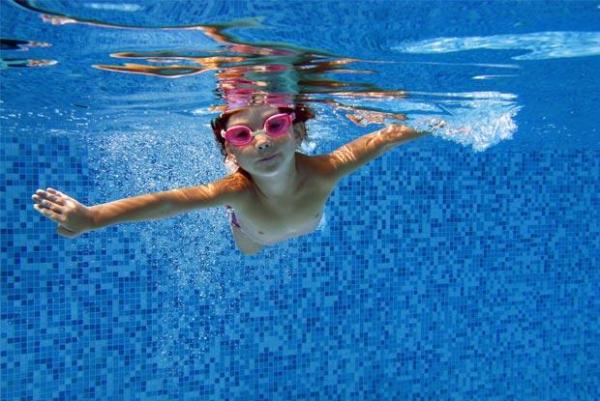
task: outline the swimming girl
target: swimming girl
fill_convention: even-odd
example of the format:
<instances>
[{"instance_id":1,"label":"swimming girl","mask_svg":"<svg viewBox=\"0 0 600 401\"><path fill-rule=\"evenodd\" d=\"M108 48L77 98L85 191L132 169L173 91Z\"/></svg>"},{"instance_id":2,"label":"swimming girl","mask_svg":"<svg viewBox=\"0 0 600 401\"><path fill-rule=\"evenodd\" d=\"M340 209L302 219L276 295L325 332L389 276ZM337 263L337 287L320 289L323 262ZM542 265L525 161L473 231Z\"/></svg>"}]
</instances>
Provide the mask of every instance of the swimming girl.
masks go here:
<instances>
[{"instance_id":1,"label":"swimming girl","mask_svg":"<svg viewBox=\"0 0 600 401\"><path fill-rule=\"evenodd\" d=\"M348 143L328 154L309 156L297 151L307 134L305 122L314 116L310 109L302 104L263 104L250 105L226 111L212 122L213 131L229 166L233 167L231 173L223 178L208 184L143 195L87 207L71 197L52 188L37 191L32 197L35 210L58 224L57 234L69 238L74 238L85 232L124 222L159 219L198 209L223 206L229 211L232 233L239 250L247 255L255 254L266 246L315 231L321 219L325 203L339 181L373 159L403 143L428 134L403 125L392 124Z\"/></svg>"}]
</instances>

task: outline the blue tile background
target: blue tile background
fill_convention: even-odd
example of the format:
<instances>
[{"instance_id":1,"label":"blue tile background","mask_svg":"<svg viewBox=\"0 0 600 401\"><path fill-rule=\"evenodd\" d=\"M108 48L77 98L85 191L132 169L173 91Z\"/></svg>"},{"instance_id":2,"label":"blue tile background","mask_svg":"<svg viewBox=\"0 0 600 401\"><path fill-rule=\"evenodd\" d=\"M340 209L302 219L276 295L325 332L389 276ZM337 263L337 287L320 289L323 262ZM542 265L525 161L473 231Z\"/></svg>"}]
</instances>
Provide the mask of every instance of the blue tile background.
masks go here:
<instances>
[{"instance_id":1,"label":"blue tile background","mask_svg":"<svg viewBox=\"0 0 600 401\"><path fill-rule=\"evenodd\" d=\"M600 352L598 270L599 230L599 154L595 151L513 152L499 146L481 154L431 138L397 148L343 181L328 202L326 227L316 233L273 247L255 257L244 257L235 251L224 210L200 211L165 220L114 226L69 241L54 234L54 227L31 208L30 196L41 183L57 183L84 194L98 183L87 167L88 150L81 138L61 136L50 138L3 135L0 156L2 164L2 327L1 334L2 400L286 400L475 399L498 400L596 400L599 396Z\"/></svg>"},{"instance_id":2,"label":"blue tile background","mask_svg":"<svg viewBox=\"0 0 600 401\"><path fill-rule=\"evenodd\" d=\"M327 204L325 228L313 234L273 247L252 258L235 252L224 209L200 211L159 221L113 226L70 241L56 235L54 226L32 209L30 196L38 187L55 186L88 205L137 194L141 188L191 185L216 178L219 157L211 138L200 138L206 114L191 113L214 105L214 76L206 74L178 80L162 80L136 75L111 75L90 66L115 62L113 52L139 50L211 51L220 47L194 30L120 30L84 25L43 23L38 14L1 0L0 37L47 42L52 46L2 52L3 57L58 61L52 68L1 69L0 214L0 393L1 400L462 400L600 400L599 182L598 101L598 56L517 62L511 58L529 52L519 44L508 50L484 49L438 55L408 55L391 50L406 40L546 32L596 32L598 25L597 3L588 1L468 2L363 1L359 2L254 1L126 2L141 5L138 13L99 9L88 2L32 2L45 7L83 17L139 26L215 23L264 15L265 29L235 29L236 36L249 43L278 41L365 60L353 66L377 73L356 78L390 89L442 93L497 92L519 96L518 132L511 139L480 153L430 137L397 149L342 182ZM337 133L329 126L317 140L322 147L353 138L358 130L346 122L323 118L326 124L339 124ZM473 75L507 73L514 77L474 81ZM480 64L510 64L517 69L490 69ZM377 66L368 60L393 62Z\"/></svg>"}]
</instances>

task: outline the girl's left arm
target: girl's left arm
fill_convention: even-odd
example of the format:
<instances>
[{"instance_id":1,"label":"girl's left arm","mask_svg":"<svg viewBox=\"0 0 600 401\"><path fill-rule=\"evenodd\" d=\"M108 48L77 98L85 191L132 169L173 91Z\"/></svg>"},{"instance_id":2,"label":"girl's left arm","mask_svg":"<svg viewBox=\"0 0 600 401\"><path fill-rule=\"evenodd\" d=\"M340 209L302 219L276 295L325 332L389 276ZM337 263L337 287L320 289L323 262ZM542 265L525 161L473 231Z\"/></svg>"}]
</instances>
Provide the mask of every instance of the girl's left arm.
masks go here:
<instances>
[{"instance_id":1,"label":"girl's left arm","mask_svg":"<svg viewBox=\"0 0 600 401\"><path fill-rule=\"evenodd\" d=\"M325 156L327 163L327 175L334 183L355 171L367 163L399 145L420 137L428 135L428 131L416 131L415 129L402 125L392 124L382 129L366 135L344 145Z\"/></svg>"}]
</instances>

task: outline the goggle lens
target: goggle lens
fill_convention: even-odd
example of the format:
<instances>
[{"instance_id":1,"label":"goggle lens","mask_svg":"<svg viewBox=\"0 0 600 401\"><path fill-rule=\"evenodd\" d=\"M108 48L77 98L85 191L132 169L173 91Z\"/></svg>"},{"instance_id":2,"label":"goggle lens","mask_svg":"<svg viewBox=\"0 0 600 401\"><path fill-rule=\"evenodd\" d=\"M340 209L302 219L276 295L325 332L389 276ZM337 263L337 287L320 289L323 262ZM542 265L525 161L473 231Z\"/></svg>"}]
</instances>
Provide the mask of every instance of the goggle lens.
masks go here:
<instances>
[{"instance_id":1,"label":"goggle lens","mask_svg":"<svg viewBox=\"0 0 600 401\"><path fill-rule=\"evenodd\" d=\"M288 114L281 114L270 117L265 123L265 129L267 133L271 136L280 136L286 133L290 125L291 121Z\"/></svg>"},{"instance_id":2,"label":"goggle lens","mask_svg":"<svg viewBox=\"0 0 600 401\"><path fill-rule=\"evenodd\" d=\"M247 127L241 126L232 127L227 130L225 136L228 141L235 145L242 145L248 143L252 140L252 135L250 129Z\"/></svg>"}]
</instances>

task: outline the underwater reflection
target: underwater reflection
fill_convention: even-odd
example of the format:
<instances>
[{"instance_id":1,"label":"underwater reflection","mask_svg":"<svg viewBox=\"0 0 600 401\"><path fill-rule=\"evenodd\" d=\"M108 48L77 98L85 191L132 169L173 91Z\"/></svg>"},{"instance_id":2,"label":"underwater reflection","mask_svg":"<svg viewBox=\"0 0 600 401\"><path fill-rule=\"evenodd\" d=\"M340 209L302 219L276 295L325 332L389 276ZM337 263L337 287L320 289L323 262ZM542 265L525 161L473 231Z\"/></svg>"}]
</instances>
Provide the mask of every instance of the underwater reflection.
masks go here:
<instances>
[{"instance_id":1,"label":"underwater reflection","mask_svg":"<svg viewBox=\"0 0 600 401\"><path fill-rule=\"evenodd\" d=\"M5 57L3 53L0 59L0 69L13 68L42 67L58 64L56 60L35 59L25 58ZM50 47L50 43L17 39L0 38L0 50L5 51L18 51L20 52L27 51L31 48L38 47Z\"/></svg>"},{"instance_id":2,"label":"underwater reflection","mask_svg":"<svg viewBox=\"0 0 600 401\"><path fill-rule=\"evenodd\" d=\"M211 72L216 77L216 101L206 111L216 112L259 103L270 97L279 96L284 99L281 103L321 104L331 109L334 115L344 118L358 126L380 125L409 120L407 124L417 129L430 129L432 118L443 118L446 123L442 129L436 129L433 134L479 151L511 137L517 128L514 118L521 108L513 94L494 91L461 92L413 91L401 88L383 88L376 84L356 79L380 74L374 67L382 64L409 65L419 69L419 77L428 72L420 66L452 68L470 66L474 68L493 68L519 70L519 66L511 64L467 63L446 63L441 61L421 60L406 61L368 60L342 56L323 50L304 47L282 42L247 42L234 35L230 30L262 27L262 18L245 18L214 24L144 26L113 23L54 12L27 0L13 0L15 4L39 14L44 22L55 25L80 24L111 29L166 31L198 31L218 45L217 49L168 50L158 49L139 51L115 51L110 54L110 58L129 61L122 64L92 64L93 68L111 72L144 75L158 78L175 79ZM515 74L470 74L469 79L480 81L500 78L511 79ZM27 64L31 61L11 60L12 65ZM397 52L407 49L397 46L388 50ZM386 85L394 85L393 81L386 81ZM415 73L408 66L407 73ZM435 74L448 75L446 71ZM36 64L43 65L44 59Z\"/></svg>"},{"instance_id":3,"label":"underwater reflection","mask_svg":"<svg viewBox=\"0 0 600 401\"><path fill-rule=\"evenodd\" d=\"M215 104L210 110L217 111L252 103L266 94L281 94L293 97L296 102L325 104L339 112L353 123L362 126L370 124L381 124L386 120L406 120L406 114L376 107L358 104L360 99L401 99L407 96L404 90L384 90L373 83L342 79L338 75L375 75L375 70L353 68L352 63L369 61L339 56L323 50L307 48L280 42L258 43L243 42L227 30L261 26L261 18L246 18L219 24L207 24L146 27L112 23L57 13L43 8L28 0L13 0L19 5L40 14L43 21L54 25L81 24L114 29L197 30L221 46L218 50L179 51L165 50L155 50L135 52L127 51L118 51L110 54L111 58L137 60L121 64L95 64L91 66L101 70L120 73L137 74L172 79L187 77L211 71L215 73L217 83L216 94L222 98L227 105ZM345 104L344 98L354 100Z\"/></svg>"}]
</instances>

